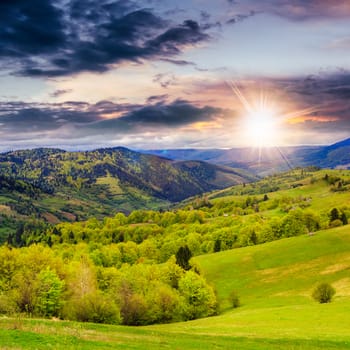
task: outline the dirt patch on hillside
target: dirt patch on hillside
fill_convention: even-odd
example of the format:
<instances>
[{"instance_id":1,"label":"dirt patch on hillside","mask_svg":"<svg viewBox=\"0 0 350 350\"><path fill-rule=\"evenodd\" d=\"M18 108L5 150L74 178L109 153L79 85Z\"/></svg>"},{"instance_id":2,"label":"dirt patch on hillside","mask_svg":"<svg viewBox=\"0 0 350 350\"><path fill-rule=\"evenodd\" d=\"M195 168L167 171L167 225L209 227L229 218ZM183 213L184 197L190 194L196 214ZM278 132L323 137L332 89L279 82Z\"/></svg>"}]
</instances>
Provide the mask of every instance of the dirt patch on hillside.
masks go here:
<instances>
[{"instance_id":1,"label":"dirt patch on hillside","mask_svg":"<svg viewBox=\"0 0 350 350\"><path fill-rule=\"evenodd\" d=\"M350 269L350 255L348 256L346 256L342 262L328 266L327 268L320 272L322 275L331 274L342 271Z\"/></svg>"}]
</instances>

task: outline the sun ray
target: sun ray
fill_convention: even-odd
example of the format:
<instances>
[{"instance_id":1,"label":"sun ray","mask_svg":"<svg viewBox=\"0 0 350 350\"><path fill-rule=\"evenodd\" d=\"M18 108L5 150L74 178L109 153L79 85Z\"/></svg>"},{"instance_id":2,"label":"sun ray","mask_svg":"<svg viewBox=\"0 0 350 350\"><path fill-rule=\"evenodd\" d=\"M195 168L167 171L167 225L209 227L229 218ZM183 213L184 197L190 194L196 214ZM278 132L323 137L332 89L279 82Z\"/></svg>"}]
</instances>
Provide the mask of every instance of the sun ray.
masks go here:
<instances>
[{"instance_id":1,"label":"sun ray","mask_svg":"<svg viewBox=\"0 0 350 350\"><path fill-rule=\"evenodd\" d=\"M253 109L251 105L247 100L240 90L238 86L232 81L229 81L228 84L231 88L232 90L239 99L242 104L245 108L248 113L251 113Z\"/></svg>"},{"instance_id":2,"label":"sun ray","mask_svg":"<svg viewBox=\"0 0 350 350\"><path fill-rule=\"evenodd\" d=\"M290 169L293 167L288 158L279 145L283 137L283 124L289 120L298 117L303 118L311 115L321 110L321 106L317 105L302 109L289 112L282 112L280 106L276 105L274 100L270 98L265 91L261 89L255 100L249 100L244 94L239 85L233 81L227 82L233 93L239 100L246 114L242 122L242 135L252 147L258 150L258 158L261 163L263 155L270 150L275 149L279 155Z\"/></svg>"},{"instance_id":3,"label":"sun ray","mask_svg":"<svg viewBox=\"0 0 350 350\"><path fill-rule=\"evenodd\" d=\"M298 110L283 114L280 116L284 119L291 119L296 117L300 117L307 116L320 110L321 108L321 106L315 106L304 109Z\"/></svg>"}]
</instances>

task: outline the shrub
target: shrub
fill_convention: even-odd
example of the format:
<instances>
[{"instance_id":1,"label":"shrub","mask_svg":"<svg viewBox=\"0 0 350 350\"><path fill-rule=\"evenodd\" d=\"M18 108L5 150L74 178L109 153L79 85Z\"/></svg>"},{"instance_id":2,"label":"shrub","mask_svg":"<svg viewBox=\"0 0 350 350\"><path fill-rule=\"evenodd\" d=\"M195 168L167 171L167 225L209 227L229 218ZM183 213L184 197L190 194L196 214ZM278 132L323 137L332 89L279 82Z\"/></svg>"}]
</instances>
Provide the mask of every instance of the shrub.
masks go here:
<instances>
[{"instance_id":1,"label":"shrub","mask_svg":"<svg viewBox=\"0 0 350 350\"><path fill-rule=\"evenodd\" d=\"M332 299L336 292L334 288L328 283L319 283L321 284L317 285L313 292L312 297L317 301L320 303L327 303L331 302Z\"/></svg>"},{"instance_id":2,"label":"shrub","mask_svg":"<svg viewBox=\"0 0 350 350\"><path fill-rule=\"evenodd\" d=\"M65 317L82 322L106 323L113 324L120 324L121 321L120 316L120 311L117 305L111 300L100 292L90 292L78 299L73 299L65 305Z\"/></svg>"},{"instance_id":3,"label":"shrub","mask_svg":"<svg viewBox=\"0 0 350 350\"><path fill-rule=\"evenodd\" d=\"M18 311L16 303L9 295L3 294L0 291L0 315L3 314L8 314L12 315L16 313Z\"/></svg>"},{"instance_id":4,"label":"shrub","mask_svg":"<svg viewBox=\"0 0 350 350\"><path fill-rule=\"evenodd\" d=\"M240 302L239 297L235 291L232 291L229 296L228 298L230 303L233 308L236 308L240 306L241 305Z\"/></svg>"},{"instance_id":5,"label":"shrub","mask_svg":"<svg viewBox=\"0 0 350 350\"><path fill-rule=\"evenodd\" d=\"M332 228L338 227L343 225L342 221L340 219L336 219L336 220L331 221L329 226Z\"/></svg>"}]
</instances>

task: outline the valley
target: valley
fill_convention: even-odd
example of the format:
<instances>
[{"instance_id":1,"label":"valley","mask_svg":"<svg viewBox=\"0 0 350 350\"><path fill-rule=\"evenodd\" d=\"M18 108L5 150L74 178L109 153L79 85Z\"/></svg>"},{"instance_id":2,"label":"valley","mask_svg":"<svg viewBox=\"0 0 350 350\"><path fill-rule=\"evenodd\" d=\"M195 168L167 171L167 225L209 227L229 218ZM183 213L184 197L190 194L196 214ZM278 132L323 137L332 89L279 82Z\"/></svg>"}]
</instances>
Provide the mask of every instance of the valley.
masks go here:
<instances>
[{"instance_id":1,"label":"valley","mask_svg":"<svg viewBox=\"0 0 350 350\"><path fill-rule=\"evenodd\" d=\"M11 242L14 246L10 252L3 247L0 254L15 256L20 259L35 261L25 257L36 256L36 269L40 270L43 263L62 277L73 296L65 299L64 311L55 310L64 318L70 308L79 306L74 296L80 295L79 289L71 289L72 278L83 271L90 293L95 293L111 307L113 298L123 305L123 281L129 281L133 287L133 298L143 298L151 313L133 314L130 324L138 327L37 319L40 313L33 298L34 319L29 319L22 313L6 313L0 320L0 336L10 348L27 349L43 349L53 343L55 349L98 349L114 347L135 349L168 348L231 349L233 345L243 349L348 349L350 344L348 333L350 302L349 256L350 242L348 219L350 215L349 197L350 185L350 174L348 170L335 170L310 168L301 168L267 177L257 182L242 184L185 200L170 211L135 210L129 215L121 214L99 221L92 219L79 223L60 223L51 227L39 228L28 226ZM169 276L167 271L178 271L181 281L193 277L190 271L197 271L207 284L207 294L214 288L217 302L216 312L208 298L201 299L201 305L207 305L209 309L195 307L198 319L193 320L186 308L172 308L172 314L156 312L158 292L167 290L169 300L176 300L176 293L187 293L183 281L172 292L163 284ZM319 304L311 297L315 286L321 282L328 282L337 290L334 298L330 304ZM174 259L180 247L188 246L193 256L189 271L180 273ZM15 290L21 285L10 278L1 281ZM92 318L97 323L119 323L118 319ZM232 307L230 295L234 292L239 301L238 307ZM128 309L122 306L122 319L125 325ZM24 265L18 272L27 273ZM98 314L105 312L101 304ZM88 303L97 303L91 296ZM186 322L180 322L183 316L188 317ZM65 259L65 267L61 266L61 259ZM0 309L5 310L0 297ZM6 291L3 297L12 298ZM169 324L158 324L168 319ZM79 314L71 314L81 320Z\"/></svg>"}]
</instances>

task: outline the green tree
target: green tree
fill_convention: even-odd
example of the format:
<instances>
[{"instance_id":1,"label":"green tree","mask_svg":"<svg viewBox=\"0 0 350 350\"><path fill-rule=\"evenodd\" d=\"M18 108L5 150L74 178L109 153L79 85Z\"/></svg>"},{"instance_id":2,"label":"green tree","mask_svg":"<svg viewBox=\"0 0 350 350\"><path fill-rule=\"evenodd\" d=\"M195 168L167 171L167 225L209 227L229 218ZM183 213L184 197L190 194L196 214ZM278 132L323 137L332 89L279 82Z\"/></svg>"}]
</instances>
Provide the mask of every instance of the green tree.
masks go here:
<instances>
[{"instance_id":1,"label":"green tree","mask_svg":"<svg viewBox=\"0 0 350 350\"><path fill-rule=\"evenodd\" d=\"M57 316L62 305L62 297L64 286L64 281L61 281L57 274L48 267L40 272L37 279L36 303L35 307L36 311L39 315L48 317Z\"/></svg>"},{"instance_id":2,"label":"green tree","mask_svg":"<svg viewBox=\"0 0 350 350\"><path fill-rule=\"evenodd\" d=\"M176 254L176 263L180 266L185 270L190 270L191 266L190 267L189 260L190 260L192 256L192 252L191 251L186 244L185 246L181 246L178 250Z\"/></svg>"},{"instance_id":3,"label":"green tree","mask_svg":"<svg viewBox=\"0 0 350 350\"><path fill-rule=\"evenodd\" d=\"M201 276L192 271L187 271L183 277L179 281L179 285L178 289L180 294L183 298L183 302L182 307L183 311L183 315L185 319L192 319L209 316L215 314L217 305L216 297L214 291L206 282Z\"/></svg>"}]
</instances>

